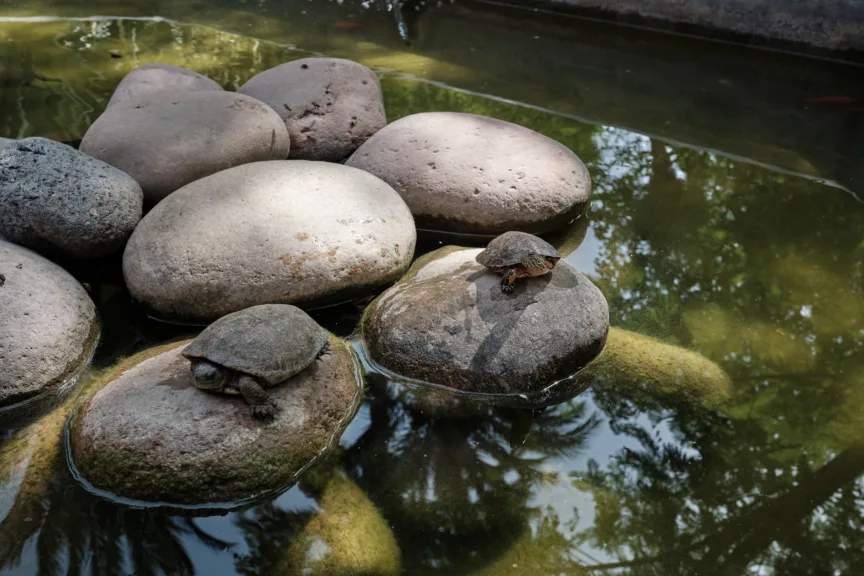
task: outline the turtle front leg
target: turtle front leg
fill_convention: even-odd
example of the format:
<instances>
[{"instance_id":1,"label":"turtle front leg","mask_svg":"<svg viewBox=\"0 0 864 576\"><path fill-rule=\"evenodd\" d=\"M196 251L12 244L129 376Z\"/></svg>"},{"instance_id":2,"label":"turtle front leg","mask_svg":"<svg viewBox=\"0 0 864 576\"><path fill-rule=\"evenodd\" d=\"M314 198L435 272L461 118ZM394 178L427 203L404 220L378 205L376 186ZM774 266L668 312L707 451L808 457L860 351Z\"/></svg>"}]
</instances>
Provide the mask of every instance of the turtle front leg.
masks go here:
<instances>
[{"instance_id":1,"label":"turtle front leg","mask_svg":"<svg viewBox=\"0 0 864 576\"><path fill-rule=\"evenodd\" d=\"M267 420L271 419L275 416L276 408L276 403L272 401L268 393L255 379L249 376L241 375L238 381L238 388L246 402L250 405L253 417L257 419Z\"/></svg>"},{"instance_id":2,"label":"turtle front leg","mask_svg":"<svg viewBox=\"0 0 864 576\"><path fill-rule=\"evenodd\" d=\"M501 292L510 294L514 289L514 284L517 277L515 269L511 268L506 270L503 276L501 283Z\"/></svg>"}]
</instances>

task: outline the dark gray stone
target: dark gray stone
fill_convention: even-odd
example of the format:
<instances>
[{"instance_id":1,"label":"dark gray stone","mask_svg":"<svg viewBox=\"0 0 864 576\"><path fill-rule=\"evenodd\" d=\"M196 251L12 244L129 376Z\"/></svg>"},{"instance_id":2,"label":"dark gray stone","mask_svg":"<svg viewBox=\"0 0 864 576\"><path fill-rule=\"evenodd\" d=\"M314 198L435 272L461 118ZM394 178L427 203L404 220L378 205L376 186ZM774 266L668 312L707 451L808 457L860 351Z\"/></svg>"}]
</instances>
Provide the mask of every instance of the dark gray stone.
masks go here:
<instances>
[{"instance_id":1,"label":"dark gray stone","mask_svg":"<svg viewBox=\"0 0 864 576\"><path fill-rule=\"evenodd\" d=\"M562 260L550 274L518 281L512 294L501 293L501 276L489 271L474 260L479 251L447 247L419 259L401 282L378 297L365 312L361 324L363 339L371 359L397 375L444 386L463 392L524 396L524 405L557 403L581 391L583 387L571 388L566 382L547 393L548 385L573 374L593 360L603 349L609 325L608 308L603 295L585 276Z\"/></svg>"},{"instance_id":2,"label":"dark gray stone","mask_svg":"<svg viewBox=\"0 0 864 576\"><path fill-rule=\"evenodd\" d=\"M0 239L0 345L0 407L5 408L56 390L71 379L86 362L95 348L99 331L95 307L82 286L64 270L33 252Z\"/></svg>"},{"instance_id":3,"label":"dark gray stone","mask_svg":"<svg viewBox=\"0 0 864 576\"><path fill-rule=\"evenodd\" d=\"M355 412L361 388L350 352L343 342L331 337L332 353L269 392L280 408L269 424L253 418L243 397L209 393L194 387L189 361L180 354L188 341L143 361L122 373L87 400L73 425L71 440L73 460L81 475L95 487L125 497L178 504L198 504L236 501L288 486L300 470L334 446Z\"/></svg>"},{"instance_id":4,"label":"dark gray stone","mask_svg":"<svg viewBox=\"0 0 864 576\"><path fill-rule=\"evenodd\" d=\"M479 115L450 112L428 112L407 116L388 125L363 144L350 158L347 165L370 172L391 185L405 200L414 215L418 228L459 233L496 235L513 230L532 233L544 233L566 225L582 212L590 197L591 179L586 167L576 155L562 144L523 126Z\"/></svg>"},{"instance_id":5,"label":"dark gray stone","mask_svg":"<svg viewBox=\"0 0 864 576\"><path fill-rule=\"evenodd\" d=\"M291 158L328 161L339 161L345 159L370 137L387 124L380 82L376 74L366 67L350 60L331 58L305 58L280 65L256 75L237 90L269 104L283 119L291 137Z\"/></svg>"},{"instance_id":6,"label":"dark gray stone","mask_svg":"<svg viewBox=\"0 0 864 576\"><path fill-rule=\"evenodd\" d=\"M80 258L100 257L120 250L141 218L143 196L141 188L132 177L118 169L66 145L42 138L28 138L0 148L0 233L10 241L44 252Z\"/></svg>"},{"instance_id":7,"label":"dark gray stone","mask_svg":"<svg viewBox=\"0 0 864 576\"><path fill-rule=\"evenodd\" d=\"M166 90L205 91L223 91L222 87L218 83L203 75L185 68L166 64L145 64L133 70L122 79L108 103L109 107L113 105L146 95Z\"/></svg>"}]
</instances>

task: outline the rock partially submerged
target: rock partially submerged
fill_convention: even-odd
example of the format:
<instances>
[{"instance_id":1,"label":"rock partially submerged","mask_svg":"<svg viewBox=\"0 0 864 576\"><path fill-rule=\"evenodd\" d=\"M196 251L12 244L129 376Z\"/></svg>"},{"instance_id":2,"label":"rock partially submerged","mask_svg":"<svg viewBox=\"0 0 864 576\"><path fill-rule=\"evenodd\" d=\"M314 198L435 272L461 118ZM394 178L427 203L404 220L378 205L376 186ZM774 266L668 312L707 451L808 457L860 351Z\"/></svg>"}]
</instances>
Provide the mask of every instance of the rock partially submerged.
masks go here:
<instances>
[{"instance_id":1,"label":"rock partially submerged","mask_svg":"<svg viewBox=\"0 0 864 576\"><path fill-rule=\"evenodd\" d=\"M353 299L394 281L407 269L413 255L416 233L411 215L400 196L382 181L362 171L331 163L292 160L254 163L229 169L184 187L156 206L142 221L131 238L124 255L123 270L131 295L157 316L181 321L208 322L232 312L265 303L284 303L307 307Z\"/></svg>"},{"instance_id":2,"label":"rock partially submerged","mask_svg":"<svg viewBox=\"0 0 864 576\"><path fill-rule=\"evenodd\" d=\"M449 112L429 112L407 116L388 125L363 144L348 160L347 165L365 170L383 179L402 195L415 217L418 228L470 234L496 235L512 230L534 233L544 233L566 225L579 215L587 205L591 190L590 175L581 160L565 146L525 127L478 115Z\"/></svg>"},{"instance_id":3,"label":"rock partially submerged","mask_svg":"<svg viewBox=\"0 0 864 576\"><path fill-rule=\"evenodd\" d=\"M173 65L153 63L139 66L126 75L117 86L109 101L107 107L143 96L167 90L202 91L223 91L222 87L218 83L203 75L188 69Z\"/></svg>"},{"instance_id":4,"label":"rock partially submerged","mask_svg":"<svg viewBox=\"0 0 864 576\"><path fill-rule=\"evenodd\" d=\"M354 61L334 58L305 58L280 65L260 73L244 84L238 91L263 101L274 109L284 121L292 139L290 158L327 161L339 161L348 157L362 144L387 124L380 81L372 70Z\"/></svg>"},{"instance_id":5,"label":"rock partially submerged","mask_svg":"<svg viewBox=\"0 0 864 576\"><path fill-rule=\"evenodd\" d=\"M139 182L148 201L154 203L189 183L230 167L253 162L287 158L290 145L288 133L278 115L265 104L248 96L229 92L209 90L205 91L163 90L134 98L110 107L90 126L81 143L80 150L127 172Z\"/></svg>"},{"instance_id":6,"label":"rock partially submerged","mask_svg":"<svg viewBox=\"0 0 864 576\"><path fill-rule=\"evenodd\" d=\"M79 259L98 257L113 253L122 248L141 218L143 197L141 187L131 176L116 168L64 144L43 138L35 137L21 140L0 148L0 233L9 240L41 252Z\"/></svg>"},{"instance_id":7,"label":"rock partially submerged","mask_svg":"<svg viewBox=\"0 0 864 576\"><path fill-rule=\"evenodd\" d=\"M188 361L180 354L187 343L181 343L125 371L88 399L75 419L71 434L72 457L81 476L94 487L125 497L147 501L180 504L199 504L237 501L285 487L294 480L298 472L337 443L340 435L354 414L361 387L351 354L343 342L331 337L332 353L270 392L281 407L270 425L253 419L243 398L208 393L194 387Z\"/></svg>"},{"instance_id":8,"label":"rock partially submerged","mask_svg":"<svg viewBox=\"0 0 864 576\"><path fill-rule=\"evenodd\" d=\"M365 312L361 324L363 339L371 359L397 375L446 387L461 392L500 395L487 400L525 407L553 404L571 397L584 388L568 378L595 358L603 348L608 328L608 307L602 294L587 278L565 262L560 262L548 275L522 280L511 294L501 293L499 276L474 261L480 251L447 247L419 259L403 279L376 299ZM564 380L552 388L548 386L559 380Z\"/></svg>"},{"instance_id":9,"label":"rock partially submerged","mask_svg":"<svg viewBox=\"0 0 864 576\"><path fill-rule=\"evenodd\" d=\"M95 306L80 284L64 270L33 252L0 239L0 344L0 421L5 419L7 410L18 409L23 402L30 402L44 394L55 391L71 380L89 359L97 343L99 330Z\"/></svg>"}]
</instances>

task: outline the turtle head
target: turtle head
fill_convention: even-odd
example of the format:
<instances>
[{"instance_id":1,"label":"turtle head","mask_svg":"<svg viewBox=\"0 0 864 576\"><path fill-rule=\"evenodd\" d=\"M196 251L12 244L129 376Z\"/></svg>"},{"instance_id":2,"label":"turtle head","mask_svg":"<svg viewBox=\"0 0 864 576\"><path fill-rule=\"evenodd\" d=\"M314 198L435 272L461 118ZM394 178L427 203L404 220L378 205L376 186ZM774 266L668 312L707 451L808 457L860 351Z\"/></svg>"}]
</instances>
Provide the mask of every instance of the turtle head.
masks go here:
<instances>
[{"instance_id":1,"label":"turtle head","mask_svg":"<svg viewBox=\"0 0 864 576\"><path fill-rule=\"evenodd\" d=\"M536 276L545 274L554 268L558 258L549 256L545 256L534 253L529 253L522 257L520 263L530 276Z\"/></svg>"},{"instance_id":2,"label":"turtle head","mask_svg":"<svg viewBox=\"0 0 864 576\"><path fill-rule=\"evenodd\" d=\"M222 391L231 380L231 374L229 370L225 368L209 362L205 360L199 360L192 363L192 371L194 378L195 386L201 389L213 391Z\"/></svg>"}]
</instances>

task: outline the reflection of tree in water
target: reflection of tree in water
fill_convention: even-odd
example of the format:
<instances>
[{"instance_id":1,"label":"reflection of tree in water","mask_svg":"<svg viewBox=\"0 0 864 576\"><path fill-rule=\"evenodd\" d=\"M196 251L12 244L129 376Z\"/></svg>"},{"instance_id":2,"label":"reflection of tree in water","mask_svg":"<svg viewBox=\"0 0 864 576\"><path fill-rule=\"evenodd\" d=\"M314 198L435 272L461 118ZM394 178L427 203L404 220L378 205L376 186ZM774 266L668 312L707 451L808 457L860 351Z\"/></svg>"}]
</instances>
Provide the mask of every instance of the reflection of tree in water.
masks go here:
<instances>
[{"instance_id":1,"label":"reflection of tree in water","mask_svg":"<svg viewBox=\"0 0 864 576\"><path fill-rule=\"evenodd\" d=\"M621 449L608 466L593 462L586 480L611 492L619 509L610 528L589 530L580 537L622 559L605 567L626 567L633 574L739 573L758 567L785 573L859 573L863 563L860 500L863 491L864 447L859 426L864 364L864 255L862 206L841 192L701 151L672 147L621 131L607 130L599 137L607 156L594 173L598 210L594 232L603 241L598 266L599 282L609 298L614 323L683 344L720 363L736 384L734 400L717 415L662 411L647 400L629 402L607 389L595 393L614 430L638 440L640 450ZM675 437L660 441L646 422L665 420Z\"/></svg>"},{"instance_id":2,"label":"reflection of tree in water","mask_svg":"<svg viewBox=\"0 0 864 576\"><path fill-rule=\"evenodd\" d=\"M440 572L449 574L466 573L492 562L528 531L531 519L538 515L529 503L533 488L545 481L543 466L549 458L575 456L599 424L582 403L572 402L549 410L535 417L531 433L522 447L511 450L509 440L511 429L518 421L489 409L478 417L457 419L430 418L417 411L410 411L395 396L385 400L378 391L370 404L371 426L346 455L349 472L380 509L392 527L403 553L403 567L410 573Z\"/></svg>"}]
</instances>

